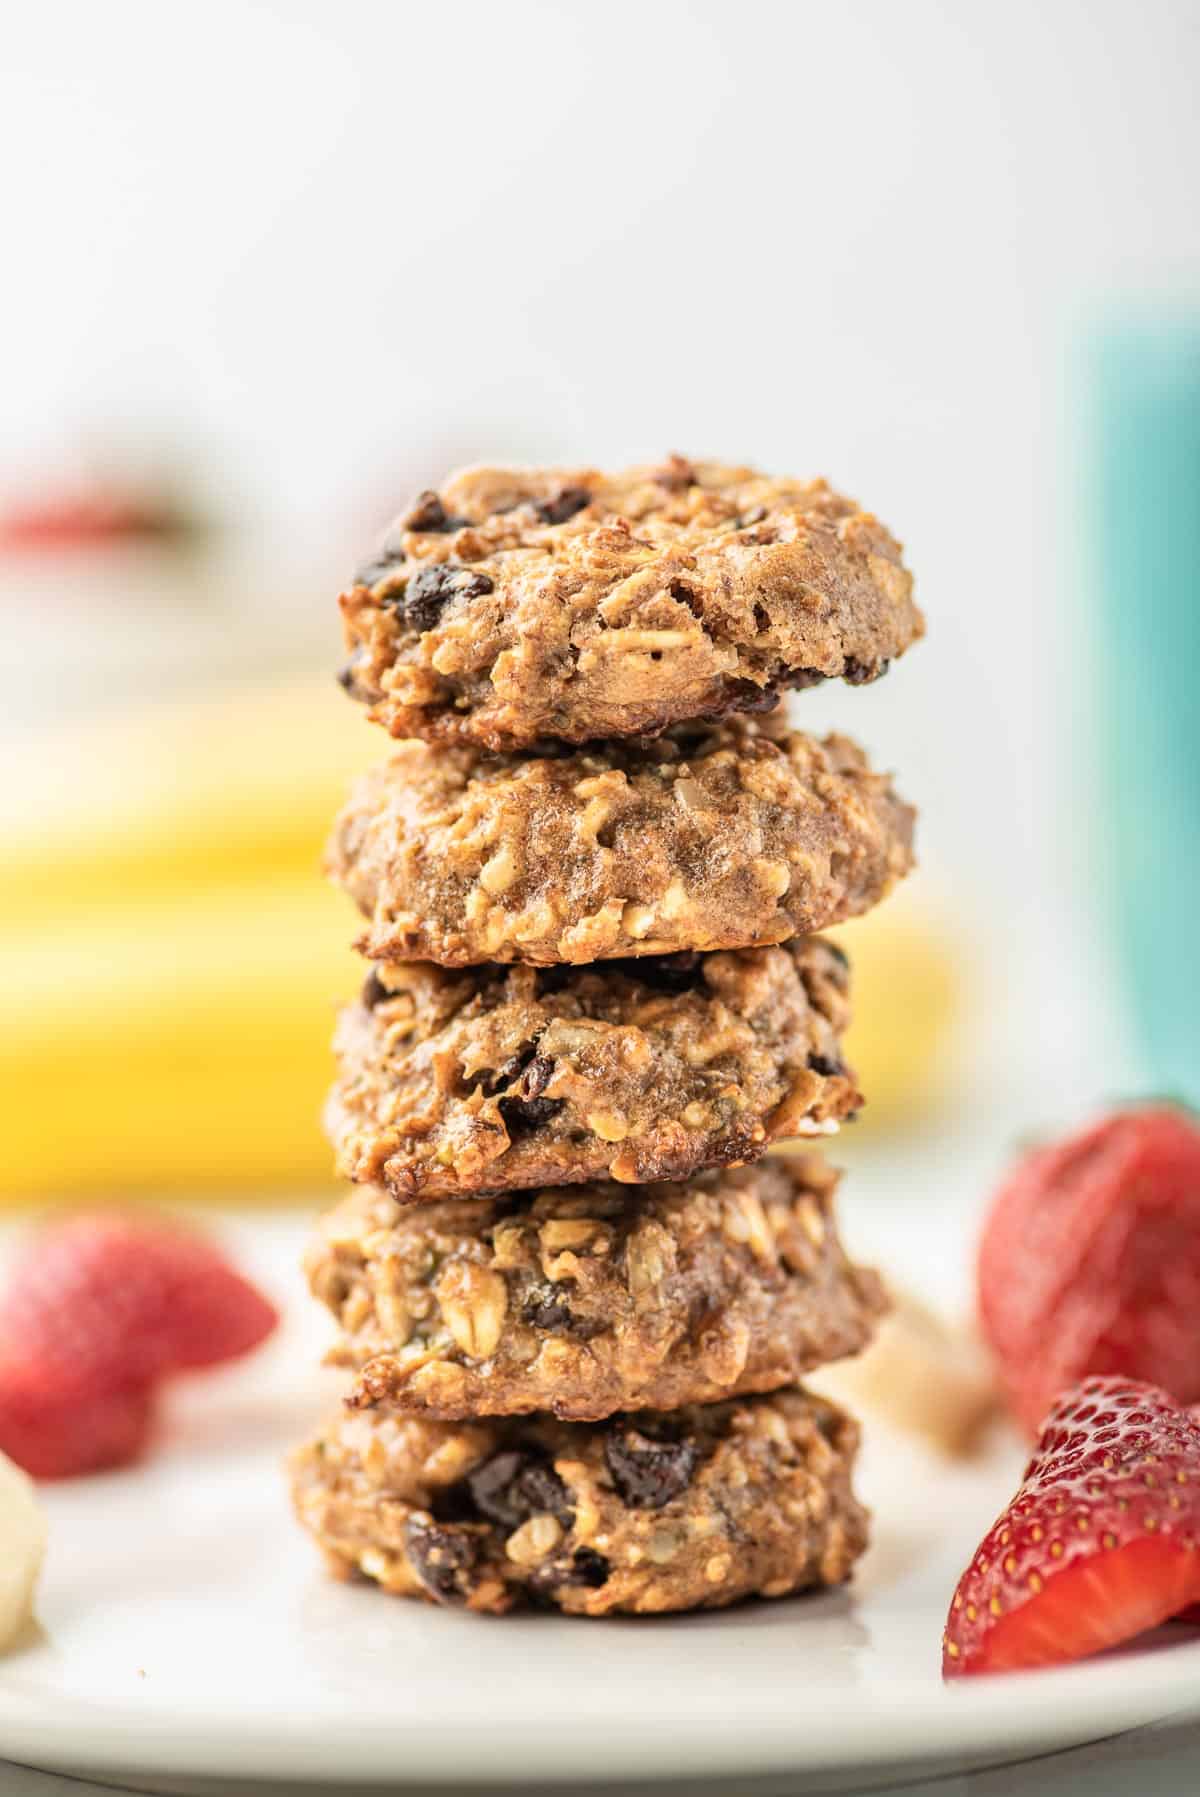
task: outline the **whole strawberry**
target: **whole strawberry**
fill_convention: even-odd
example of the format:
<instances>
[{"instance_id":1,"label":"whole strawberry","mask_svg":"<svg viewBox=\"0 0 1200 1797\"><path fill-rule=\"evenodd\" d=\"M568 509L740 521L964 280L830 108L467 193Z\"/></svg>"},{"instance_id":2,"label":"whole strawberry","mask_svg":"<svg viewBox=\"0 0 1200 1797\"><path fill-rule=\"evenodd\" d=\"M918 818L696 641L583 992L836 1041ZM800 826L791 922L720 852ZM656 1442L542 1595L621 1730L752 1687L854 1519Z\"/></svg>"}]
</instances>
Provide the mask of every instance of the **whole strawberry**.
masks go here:
<instances>
[{"instance_id":1,"label":"whole strawberry","mask_svg":"<svg viewBox=\"0 0 1200 1797\"><path fill-rule=\"evenodd\" d=\"M1095 1377L1066 1393L1048 1415L1019 1491L985 1538L955 1591L943 1640L943 1677L1031 1668L1071 1661L1119 1644L1174 1617L1200 1601L1200 1420L1157 1387L1115 1377Z\"/></svg>"},{"instance_id":2,"label":"whole strawberry","mask_svg":"<svg viewBox=\"0 0 1200 1797\"><path fill-rule=\"evenodd\" d=\"M140 1458L149 1444L154 1424L155 1394L151 1386L126 1386L100 1391L87 1389L60 1366L30 1360L0 1359L0 1450L34 1479L63 1479L124 1466Z\"/></svg>"},{"instance_id":3,"label":"whole strawberry","mask_svg":"<svg viewBox=\"0 0 1200 1797\"><path fill-rule=\"evenodd\" d=\"M154 1391L163 1378L242 1355L263 1340L278 1322L274 1308L205 1237L168 1219L136 1214L90 1213L56 1222L39 1231L11 1265L9 1286L0 1301L0 1449L38 1478L65 1477L129 1462L143 1450L152 1424Z\"/></svg>"},{"instance_id":4,"label":"whole strawberry","mask_svg":"<svg viewBox=\"0 0 1200 1797\"><path fill-rule=\"evenodd\" d=\"M1057 1394L1087 1374L1114 1373L1159 1384L1182 1403L1200 1399L1200 1126L1187 1113L1164 1106L1119 1112L1059 1145L1036 1150L1020 1162L996 1195L986 1223L978 1259L978 1310L1010 1407L1031 1434Z\"/></svg>"}]
</instances>

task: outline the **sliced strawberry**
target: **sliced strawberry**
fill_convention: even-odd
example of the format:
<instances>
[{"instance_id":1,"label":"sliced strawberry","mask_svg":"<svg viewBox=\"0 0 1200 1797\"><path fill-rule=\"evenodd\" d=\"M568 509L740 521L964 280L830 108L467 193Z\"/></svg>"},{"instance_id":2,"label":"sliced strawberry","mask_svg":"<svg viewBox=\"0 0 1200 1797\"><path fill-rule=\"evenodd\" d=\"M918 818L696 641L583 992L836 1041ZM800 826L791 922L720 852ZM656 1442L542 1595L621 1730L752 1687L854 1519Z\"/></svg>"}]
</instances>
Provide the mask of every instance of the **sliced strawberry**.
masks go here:
<instances>
[{"instance_id":1,"label":"sliced strawberry","mask_svg":"<svg viewBox=\"0 0 1200 1797\"><path fill-rule=\"evenodd\" d=\"M262 1341L278 1321L274 1308L206 1238L169 1220L96 1212L53 1223L36 1235L12 1268L10 1289L0 1305L0 1345L21 1357L72 1368L75 1377L97 1392L146 1385L165 1375L222 1361L245 1353Z\"/></svg>"},{"instance_id":2,"label":"sliced strawberry","mask_svg":"<svg viewBox=\"0 0 1200 1797\"><path fill-rule=\"evenodd\" d=\"M1180 1611L1177 1620L1193 1624L1200 1624L1200 1603L1195 1603ZM1189 1406L1189 1414L1200 1424L1200 1405L1194 1405Z\"/></svg>"},{"instance_id":3,"label":"sliced strawberry","mask_svg":"<svg viewBox=\"0 0 1200 1797\"><path fill-rule=\"evenodd\" d=\"M1091 1378L1063 1396L1050 1412L1016 1497L986 1536L955 1592L943 1641L943 1677L1065 1663L1119 1644L1200 1602L1200 1421L1156 1387L1114 1377Z\"/></svg>"},{"instance_id":4,"label":"sliced strawberry","mask_svg":"<svg viewBox=\"0 0 1200 1797\"><path fill-rule=\"evenodd\" d=\"M1195 1119L1180 1110L1157 1106L1115 1114L1058 1146L1037 1150L1019 1163L994 1199L982 1239L978 1264L979 1312L1011 1408L1031 1434L1057 1393L1089 1374L1118 1374L1160 1385L1182 1403L1200 1400L1200 1130Z\"/></svg>"},{"instance_id":5,"label":"sliced strawberry","mask_svg":"<svg viewBox=\"0 0 1200 1797\"><path fill-rule=\"evenodd\" d=\"M83 1390L79 1382L46 1360L0 1358L0 1449L32 1476L41 1479L67 1478L117 1467L139 1458L150 1437L154 1412L154 1396L148 1386L128 1386L101 1393Z\"/></svg>"}]
</instances>

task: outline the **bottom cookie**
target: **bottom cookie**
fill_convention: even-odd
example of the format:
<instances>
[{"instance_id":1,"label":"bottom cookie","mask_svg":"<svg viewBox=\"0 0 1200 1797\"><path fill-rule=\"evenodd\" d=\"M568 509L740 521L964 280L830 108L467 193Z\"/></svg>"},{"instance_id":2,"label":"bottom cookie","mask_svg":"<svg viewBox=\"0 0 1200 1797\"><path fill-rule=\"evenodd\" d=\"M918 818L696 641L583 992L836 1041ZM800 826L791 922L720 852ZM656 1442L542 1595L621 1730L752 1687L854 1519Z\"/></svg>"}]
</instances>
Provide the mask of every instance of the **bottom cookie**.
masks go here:
<instances>
[{"instance_id":1,"label":"bottom cookie","mask_svg":"<svg viewBox=\"0 0 1200 1797\"><path fill-rule=\"evenodd\" d=\"M600 1424L562 1423L540 1415L446 1424L382 1411L342 1415L292 1460L296 1511L339 1577L366 1576L390 1592L499 1614L528 1601L583 1615L660 1612L724 1606L753 1595L771 1597L843 1581L867 1543L867 1520L849 1485L859 1434L853 1421L827 1400L798 1389L668 1412L625 1413Z\"/></svg>"}]
</instances>

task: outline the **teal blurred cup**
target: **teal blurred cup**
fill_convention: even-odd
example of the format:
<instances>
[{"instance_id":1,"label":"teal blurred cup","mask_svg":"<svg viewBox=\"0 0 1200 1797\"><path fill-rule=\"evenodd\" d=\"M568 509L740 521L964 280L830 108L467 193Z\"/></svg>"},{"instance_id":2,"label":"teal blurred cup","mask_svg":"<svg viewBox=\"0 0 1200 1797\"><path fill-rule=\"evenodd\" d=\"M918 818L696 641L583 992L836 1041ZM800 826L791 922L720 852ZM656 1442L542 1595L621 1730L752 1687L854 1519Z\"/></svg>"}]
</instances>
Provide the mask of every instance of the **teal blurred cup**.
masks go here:
<instances>
[{"instance_id":1,"label":"teal blurred cup","mask_svg":"<svg viewBox=\"0 0 1200 1797\"><path fill-rule=\"evenodd\" d=\"M1146 319L1109 328L1099 337L1091 363L1092 409L1089 432L1097 590L1097 763L1092 789L1107 866L1107 907L1126 999L1152 1090L1200 1105L1200 319L1200 312L1190 318Z\"/></svg>"}]
</instances>

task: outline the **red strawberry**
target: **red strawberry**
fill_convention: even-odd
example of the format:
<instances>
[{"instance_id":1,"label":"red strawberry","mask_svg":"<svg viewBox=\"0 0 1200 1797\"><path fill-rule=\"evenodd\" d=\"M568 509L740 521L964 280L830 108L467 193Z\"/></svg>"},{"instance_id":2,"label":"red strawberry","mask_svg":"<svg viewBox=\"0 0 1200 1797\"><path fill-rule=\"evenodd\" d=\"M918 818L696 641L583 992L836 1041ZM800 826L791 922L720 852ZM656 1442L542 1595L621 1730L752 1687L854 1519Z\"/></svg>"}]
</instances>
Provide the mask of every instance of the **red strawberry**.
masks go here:
<instances>
[{"instance_id":1,"label":"red strawberry","mask_svg":"<svg viewBox=\"0 0 1200 1797\"><path fill-rule=\"evenodd\" d=\"M257 1345L276 1326L276 1310L204 1237L164 1219L99 1213L49 1225L32 1242L11 1268L11 1285L0 1304L0 1448L36 1477L64 1477L125 1463L141 1453L151 1428L155 1384L164 1376L235 1357Z\"/></svg>"},{"instance_id":2,"label":"red strawberry","mask_svg":"<svg viewBox=\"0 0 1200 1797\"><path fill-rule=\"evenodd\" d=\"M238 1274L215 1246L199 1234L168 1220L95 1212L50 1225L34 1238L12 1269L10 1289L0 1305L0 1342L26 1357L68 1367L93 1391L145 1385L167 1374L209 1365L243 1354L261 1342L276 1324L278 1314L262 1294Z\"/></svg>"},{"instance_id":3,"label":"red strawberry","mask_svg":"<svg viewBox=\"0 0 1200 1797\"><path fill-rule=\"evenodd\" d=\"M35 551L73 550L178 534L187 520L163 497L151 494L143 498L116 490L98 488L70 490L15 505L0 513L0 550Z\"/></svg>"},{"instance_id":4,"label":"red strawberry","mask_svg":"<svg viewBox=\"0 0 1200 1797\"><path fill-rule=\"evenodd\" d=\"M1200 1603L1196 1603L1181 1611L1177 1620L1193 1623L1200 1624ZM1191 1405L1189 1411L1190 1415L1200 1424L1200 1405Z\"/></svg>"},{"instance_id":5,"label":"red strawberry","mask_svg":"<svg viewBox=\"0 0 1200 1797\"><path fill-rule=\"evenodd\" d=\"M45 1362L17 1358L0 1360L0 1449L36 1479L58 1479L94 1472L125 1464L139 1457L149 1438L153 1417L153 1395L148 1387L126 1387L101 1393L83 1391L80 1382L62 1378L62 1369Z\"/></svg>"},{"instance_id":6,"label":"red strawberry","mask_svg":"<svg viewBox=\"0 0 1200 1797\"><path fill-rule=\"evenodd\" d=\"M977 1266L981 1322L1014 1413L1032 1434L1057 1393L1088 1374L1119 1374L1161 1385L1182 1403L1200 1399L1200 1126L1184 1112L1158 1107L1116 1114L1056 1147L1036 1150L1020 1162L996 1196L985 1227Z\"/></svg>"},{"instance_id":7,"label":"red strawberry","mask_svg":"<svg viewBox=\"0 0 1200 1797\"><path fill-rule=\"evenodd\" d=\"M1091 1378L1063 1396L1050 1412L1016 1497L986 1536L955 1592L943 1640L943 1677L1036 1667L1074 1660L1123 1642L1200 1602L1200 1421L1155 1386L1109 1377Z\"/></svg>"}]
</instances>

